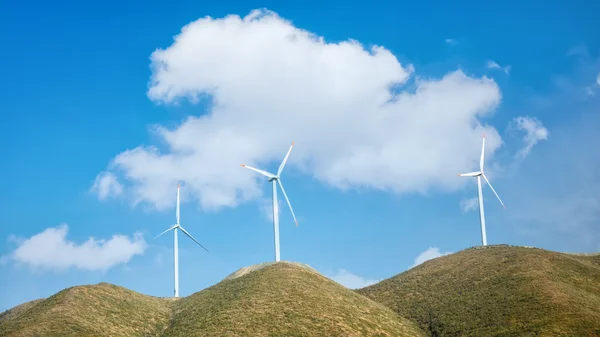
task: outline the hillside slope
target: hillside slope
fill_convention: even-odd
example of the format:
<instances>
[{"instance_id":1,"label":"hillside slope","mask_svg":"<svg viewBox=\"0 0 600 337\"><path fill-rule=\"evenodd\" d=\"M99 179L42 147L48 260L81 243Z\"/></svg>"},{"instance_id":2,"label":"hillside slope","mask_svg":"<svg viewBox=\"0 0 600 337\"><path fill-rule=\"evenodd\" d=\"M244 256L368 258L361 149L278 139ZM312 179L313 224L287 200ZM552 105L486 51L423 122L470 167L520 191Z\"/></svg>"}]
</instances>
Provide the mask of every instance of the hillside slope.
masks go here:
<instances>
[{"instance_id":1,"label":"hillside slope","mask_svg":"<svg viewBox=\"0 0 600 337\"><path fill-rule=\"evenodd\" d=\"M163 336L189 336L194 332L199 332L198 336L387 336L426 336L414 323L399 317L389 309L366 298L322 276L310 268L284 262L256 267L249 272L245 269L233 274L225 280L214 286L194 294L174 304L174 313L171 325L165 332Z\"/></svg>"},{"instance_id":2,"label":"hillside slope","mask_svg":"<svg viewBox=\"0 0 600 337\"><path fill-rule=\"evenodd\" d=\"M159 336L167 326L171 313L172 301L147 296L116 286L105 283L95 285L79 286L66 289L46 299L29 302L14 308L0 315L0 336Z\"/></svg>"},{"instance_id":3,"label":"hillside slope","mask_svg":"<svg viewBox=\"0 0 600 337\"><path fill-rule=\"evenodd\" d=\"M176 301L148 296L106 283L68 288L47 299L32 301L16 307L0 315L0 336L247 336L426 336L414 323L400 317L390 309L336 283L322 276L313 269L305 265L280 262L262 264L241 269L214 286Z\"/></svg>"},{"instance_id":4,"label":"hillside slope","mask_svg":"<svg viewBox=\"0 0 600 337\"><path fill-rule=\"evenodd\" d=\"M387 306L402 316L412 319L433 336L600 336L600 255L590 256L559 253L533 248L501 246L475 247L429 261L398 275L374 285L356 291Z\"/></svg>"}]
</instances>

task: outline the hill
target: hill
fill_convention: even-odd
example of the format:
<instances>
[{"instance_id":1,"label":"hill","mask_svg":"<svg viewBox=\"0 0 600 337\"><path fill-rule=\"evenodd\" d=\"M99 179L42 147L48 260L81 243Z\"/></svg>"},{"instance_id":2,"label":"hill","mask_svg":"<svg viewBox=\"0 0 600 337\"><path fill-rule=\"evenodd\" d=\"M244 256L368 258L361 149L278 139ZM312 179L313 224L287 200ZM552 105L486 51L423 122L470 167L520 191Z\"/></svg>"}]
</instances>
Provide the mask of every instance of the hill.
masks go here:
<instances>
[{"instance_id":1,"label":"hill","mask_svg":"<svg viewBox=\"0 0 600 337\"><path fill-rule=\"evenodd\" d=\"M76 286L66 289L46 299L29 302L7 311L0 315L0 336L157 336L167 327L171 312L171 301L144 295L107 283L101 283L97 285Z\"/></svg>"},{"instance_id":2,"label":"hill","mask_svg":"<svg viewBox=\"0 0 600 337\"><path fill-rule=\"evenodd\" d=\"M414 323L400 317L390 309L336 283L324 277L306 265L278 262L243 268L216 285L176 301L147 296L116 286L104 283L96 285L75 287L64 290L49 298L23 304L0 315L0 336L210 336L426 336Z\"/></svg>"},{"instance_id":3,"label":"hill","mask_svg":"<svg viewBox=\"0 0 600 337\"><path fill-rule=\"evenodd\" d=\"M309 267L283 262L260 266L249 272L243 270L214 286L192 295L175 303L172 325L166 332L165 336L186 336L192 331L200 331L207 336L382 336L426 336L413 323L398 316L389 309L366 298L324 277Z\"/></svg>"},{"instance_id":4,"label":"hill","mask_svg":"<svg viewBox=\"0 0 600 337\"><path fill-rule=\"evenodd\" d=\"M600 255L574 255L533 248L502 246L488 246L472 248L428 261L414 268L374 285L356 291L361 294L387 306L400 315L413 320L432 336L600 336Z\"/></svg>"}]
</instances>

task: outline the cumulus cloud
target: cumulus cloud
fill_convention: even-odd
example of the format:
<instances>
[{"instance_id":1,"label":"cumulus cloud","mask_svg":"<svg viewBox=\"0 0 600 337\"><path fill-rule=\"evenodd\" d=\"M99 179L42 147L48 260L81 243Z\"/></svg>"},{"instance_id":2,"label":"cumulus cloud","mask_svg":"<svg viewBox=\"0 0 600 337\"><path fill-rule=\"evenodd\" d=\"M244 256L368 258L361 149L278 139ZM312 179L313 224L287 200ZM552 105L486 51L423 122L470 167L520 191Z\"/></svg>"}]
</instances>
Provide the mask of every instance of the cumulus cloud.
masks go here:
<instances>
[{"instance_id":1,"label":"cumulus cloud","mask_svg":"<svg viewBox=\"0 0 600 337\"><path fill-rule=\"evenodd\" d=\"M90 191L96 194L101 201L109 197L115 197L119 195L123 192L123 186L118 182L117 178L113 173L109 172L101 172L96 178L92 187Z\"/></svg>"},{"instance_id":2,"label":"cumulus cloud","mask_svg":"<svg viewBox=\"0 0 600 337\"><path fill-rule=\"evenodd\" d=\"M476 210L478 206L478 197L475 197L471 198L465 198L460 201L460 206L463 213L467 213L471 211Z\"/></svg>"},{"instance_id":3,"label":"cumulus cloud","mask_svg":"<svg viewBox=\"0 0 600 337\"><path fill-rule=\"evenodd\" d=\"M423 78L416 76L412 65L402 65L390 51L380 46L365 47L353 40L334 43L296 27L273 12L255 10L243 18L233 15L218 19L207 17L189 23L166 49L158 49L151 55L152 73L148 97L157 104L170 104L185 99L195 102L209 102L208 113L188 118L176 127L156 125L153 131L164 146L143 145L118 154L109 165L112 172L122 174L134 203L143 202L160 210L173 206L172 187L176 181L185 181L191 196L206 210L232 206L261 196L262 177L238 166L243 163L274 171L292 141L297 141L286 168L311 176L324 183L342 189L360 187L402 193L410 192L423 193L432 188L447 191L457 190L466 184L466 179L456 179L455 173L475 167L480 150L477 140L483 132L488 135L488 152L491 156L502 142L497 130L482 121L492 113L502 98L498 86L491 78L473 78L459 70L450 72L440 78Z\"/></svg>"},{"instance_id":4,"label":"cumulus cloud","mask_svg":"<svg viewBox=\"0 0 600 337\"><path fill-rule=\"evenodd\" d=\"M380 280L367 279L351 273L345 269L341 269L334 275L329 277L329 278L346 287L352 289L357 289L369 286L376 283L380 281Z\"/></svg>"},{"instance_id":5,"label":"cumulus cloud","mask_svg":"<svg viewBox=\"0 0 600 337\"><path fill-rule=\"evenodd\" d=\"M506 74L509 74L511 67L510 65L502 67L498 63L494 62L496 61L488 60L486 64L486 67L489 69L499 69L503 70Z\"/></svg>"},{"instance_id":6,"label":"cumulus cloud","mask_svg":"<svg viewBox=\"0 0 600 337\"><path fill-rule=\"evenodd\" d=\"M147 245L140 233L135 233L132 238L122 235L114 235L108 240L99 240L91 238L80 244L67 240L68 227L65 223L57 227L47 229L26 239L19 240L19 246L6 258L16 262L27 265L33 269L52 270L65 270L69 268L73 268L91 271L105 271L115 266L129 262L134 255L143 255Z\"/></svg>"},{"instance_id":7,"label":"cumulus cloud","mask_svg":"<svg viewBox=\"0 0 600 337\"><path fill-rule=\"evenodd\" d=\"M515 128L525 133L524 138L523 136L524 145L517 153L517 158L522 159L526 157L530 152L531 150L539 141L547 139L549 134L548 130L544 127L540 121L534 118L526 116L520 116L513 119L512 124Z\"/></svg>"},{"instance_id":8,"label":"cumulus cloud","mask_svg":"<svg viewBox=\"0 0 600 337\"><path fill-rule=\"evenodd\" d=\"M433 259L453 253L451 252L443 252L445 253L440 252L439 248L437 247L429 247L429 248L418 255L415 259L413 265L409 268L412 268L421 264L426 261Z\"/></svg>"}]
</instances>

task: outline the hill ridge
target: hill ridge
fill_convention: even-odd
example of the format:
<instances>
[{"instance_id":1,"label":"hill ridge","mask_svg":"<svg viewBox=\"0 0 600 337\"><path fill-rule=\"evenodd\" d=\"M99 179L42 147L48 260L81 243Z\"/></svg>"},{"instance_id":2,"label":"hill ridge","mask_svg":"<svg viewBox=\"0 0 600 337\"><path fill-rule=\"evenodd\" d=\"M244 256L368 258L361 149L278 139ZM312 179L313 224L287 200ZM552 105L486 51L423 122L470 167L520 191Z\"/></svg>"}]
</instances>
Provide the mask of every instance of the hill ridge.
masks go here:
<instances>
[{"instance_id":1,"label":"hill ridge","mask_svg":"<svg viewBox=\"0 0 600 337\"><path fill-rule=\"evenodd\" d=\"M275 264L288 264L293 265L304 268L313 272L321 274L318 271L307 264L291 261L279 261L277 262L271 261L269 262L264 262L244 267L241 268L225 277L223 280L228 280L237 278L246 275L250 273Z\"/></svg>"},{"instance_id":2,"label":"hill ridge","mask_svg":"<svg viewBox=\"0 0 600 337\"><path fill-rule=\"evenodd\" d=\"M361 294L386 305L400 315L415 321L432 336L478 336L482 335L557 336L600 336L600 254L588 255L576 255L551 251L533 247L494 245L475 249L470 248L424 262L420 265L370 286L356 290Z\"/></svg>"},{"instance_id":3,"label":"hill ridge","mask_svg":"<svg viewBox=\"0 0 600 337\"><path fill-rule=\"evenodd\" d=\"M26 302L0 314L0 336L53 334L66 336L95 335L192 336L196 335L261 336L279 335L300 336L425 336L424 330L431 336L536 335L569 336L600 336L600 254L561 253L534 247L501 245L475 246L428 261L376 284L354 291L337 284L306 264L288 261L261 263L240 268L214 285L184 298L160 297L141 294L107 282L69 287L47 298Z\"/></svg>"},{"instance_id":4,"label":"hill ridge","mask_svg":"<svg viewBox=\"0 0 600 337\"><path fill-rule=\"evenodd\" d=\"M20 310L16 307L0 318L0 336L29 335L50 335L73 336L89 335L136 336L275 336L426 336L413 322L401 317L388 308L334 282L305 264L284 262L253 265L243 271L242 275L237 274L201 291L175 301L141 294L113 284L103 282L93 285L80 285L67 288L50 297L23 305L31 307L26 310Z\"/></svg>"}]
</instances>

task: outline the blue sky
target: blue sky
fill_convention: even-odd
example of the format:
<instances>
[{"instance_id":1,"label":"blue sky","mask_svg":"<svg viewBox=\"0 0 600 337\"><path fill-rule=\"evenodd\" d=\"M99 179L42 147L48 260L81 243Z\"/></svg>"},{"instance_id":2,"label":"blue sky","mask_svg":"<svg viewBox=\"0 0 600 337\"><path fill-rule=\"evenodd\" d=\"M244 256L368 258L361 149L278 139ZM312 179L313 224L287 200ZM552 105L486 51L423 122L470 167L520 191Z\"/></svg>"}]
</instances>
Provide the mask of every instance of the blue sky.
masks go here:
<instances>
[{"instance_id":1,"label":"blue sky","mask_svg":"<svg viewBox=\"0 0 600 337\"><path fill-rule=\"evenodd\" d=\"M0 85L0 134L2 165L0 177L0 311L78 284L109 282L154 296L172 296L172 235L152 239L173 223L177 181L182 183L182 225L211 251L207 253L185 238L180 239L180 290L183 297L216 283L242 266L273 260L273 230L269 215L270 185L238 164L244 163L275 171L292 140L296 144L282 178L300 224L296 228L288 209L281 203L280 234L282 259L306 263L351 288L393 276L426 259L481 244L477 210L462 208L477 194L474 179L458 178L456 174L476 169L483 132L488 134L486 169L493 184L507 206L504 210L484 185L488 243L536 246L554 251L600 252L600 175L600 157L595 144L600 144L600 28L594 13L600 12L600 4L591 1L476 4L353 2L228 2L224 4L182 1L175 4L107 1L100 7L75 2L54 4L25 1L0 4L1 51L4 65ZM250 12L264 7L272 12Z\"/></svg>"}]
</instances>

